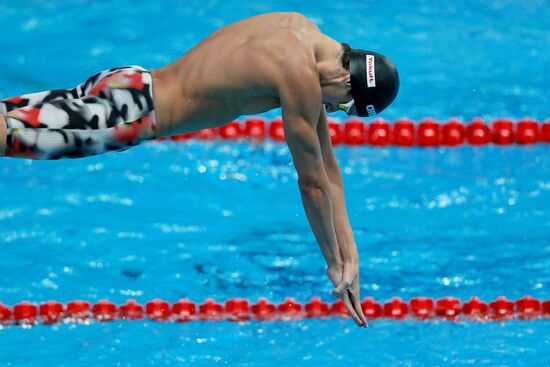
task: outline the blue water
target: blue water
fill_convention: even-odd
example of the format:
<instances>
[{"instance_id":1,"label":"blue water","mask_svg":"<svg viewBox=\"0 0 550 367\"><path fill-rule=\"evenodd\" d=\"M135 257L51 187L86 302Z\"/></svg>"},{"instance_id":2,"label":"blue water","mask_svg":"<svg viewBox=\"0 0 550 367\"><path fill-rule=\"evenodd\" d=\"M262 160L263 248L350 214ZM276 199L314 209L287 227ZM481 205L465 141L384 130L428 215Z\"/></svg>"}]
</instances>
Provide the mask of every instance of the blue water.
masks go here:
<instances>
[{"instance_id":1,"label":"blue water","mask_svg":"<svg viewBox=\"0 0 550 367\"><path fill-rule=\"evenodd\" d=\"M256 300L263 295L276 303L291 295L303 303L314 295L332 301L322 259L302 209L288 149L282 144L208 143L153 143L122 152L79 160L48 162L0 159L0 301L6 302L85 299L92 302L104 298L120 303L131 297L142 303L157 296L172 302L183 296L201 303L207 296L222 301L235 296ZM298 10L313 18L327 34L360 47L371 48L389 54L401 70L402 90L395 104L383 117L463 117L531 116L542 120L550 115L549 86L550 6L545 1L437 2L288 2L266 3L192 2L74 1L0 3L0 69L0 97L76 85L94 72L116 65L137 64L154 68L172 60L221 25L262 11ZM338 147L336 151L344 178L348 208L361 260L361 294L384 301L393 296L454 296L465 300L475 294L489 301L502 294L513 300L527 294L547 300L550 283L550 169L548 145L530 147L433 149L387 149ZM294 366L421 366L459 365L546 366L550 349L550 324L544 320L480 324L465 322L372 321L369 329L359 329L348 319L266 323L211 323L167 324L131 322L0 330L0 366L72 365L190 365L267 366L283 364Z\"/></svg>"}]
</instances>

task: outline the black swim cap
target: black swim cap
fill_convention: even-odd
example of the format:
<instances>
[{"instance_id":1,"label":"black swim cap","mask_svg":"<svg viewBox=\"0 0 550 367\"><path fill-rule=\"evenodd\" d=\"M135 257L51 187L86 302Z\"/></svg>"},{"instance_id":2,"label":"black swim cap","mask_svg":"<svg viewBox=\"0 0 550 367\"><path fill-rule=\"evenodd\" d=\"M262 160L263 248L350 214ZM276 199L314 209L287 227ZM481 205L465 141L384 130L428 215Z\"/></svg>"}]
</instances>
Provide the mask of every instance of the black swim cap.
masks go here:
<instances>
[{"instance_id":1,"label":"black swim cap","mask_svg":"<svg viewBox=\"0 0 550 367\"><path fill-rule=\"evenodd\" d=\"M350 60L351 90L358 116L373 116L379 113L392 103L398 92L400 83L398 73L394 64L386 56L371 51L355 49L351 49Z\"/></svg>"}]
</instances>

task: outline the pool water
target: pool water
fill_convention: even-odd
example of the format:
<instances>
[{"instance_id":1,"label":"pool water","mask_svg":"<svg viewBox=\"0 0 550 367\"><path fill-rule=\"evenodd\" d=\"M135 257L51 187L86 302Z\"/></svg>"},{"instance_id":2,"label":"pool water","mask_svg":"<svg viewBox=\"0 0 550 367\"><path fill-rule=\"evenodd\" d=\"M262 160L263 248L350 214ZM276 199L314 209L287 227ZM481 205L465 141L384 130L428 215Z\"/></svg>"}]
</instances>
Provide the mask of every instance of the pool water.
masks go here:
<instances>
[{"instance_id":1,"label":"pool water","mask_svg":"<svg viewBox=\"0 0 550 367\"><path fill-rule=\"evenodd\" d=\"M316 295L333 302L322 258L304 214L289 153L284 144L262 143L184 142L151 143L122 152L83 159L46 162L0 159L0 300L6 304L29 301L86 299L91 302L106 298L119 304L131 297L142 303L157 297L173 302L184 296L199 303L209 296L221 302L233 297L281 302L288 295L303 303ZM124 1L105 2L24 1L0 5L0 23L7 37L0 37L0 48L11 51L0 58L0 97L78 84L93 72L117 65L135 64L154 68L170 61L221 25L260 12L295 9L313 18L330 36L387 53L401 69L402 90L395 104L383 117L483 118L531 116L540 120L550 116L548 57L550 8L545 1L441 2L289 2L242 4L215 1L139 3ZM495 299L499 294L515 300L526 294L547 300L550 283L550 169L548 145L529 146L438 149L349 147L336 147L344 181L348 208L361 260L361 295L385 301L396 295L406 299L417 296ZM547 320L513 321L501 323L390 321L372 321L368 329L358 329L351 320L330 319L289 322L201 322L166 324L147 321L83 325L38 326L31 329L12 327L0 330L0 366L134 365L323 366L357 365L418 366L460 365L548 366L550 326ZM278 116L277 110L263 117Z\"/></svg>"}]
</instances>

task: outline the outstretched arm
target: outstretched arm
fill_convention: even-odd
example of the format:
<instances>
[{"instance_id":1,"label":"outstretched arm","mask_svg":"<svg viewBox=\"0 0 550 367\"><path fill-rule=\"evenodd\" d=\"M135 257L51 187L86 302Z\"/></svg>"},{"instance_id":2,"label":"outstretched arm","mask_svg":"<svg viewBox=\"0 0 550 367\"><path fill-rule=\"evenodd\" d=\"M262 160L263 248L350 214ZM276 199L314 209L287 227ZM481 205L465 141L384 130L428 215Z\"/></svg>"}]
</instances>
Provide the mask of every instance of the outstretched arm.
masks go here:
<instances>
[{"instance_id":1,"label":"outstretched arm","mask_svg":"<svg viewBox=\"0 0 550 367\"><path fill-rule=\"evenodd\" d=\"M320 114L317 126L317 133L319 138L324 166L329 180L329 184L332 201L334 227L342 262L341 267L327 269L329 277L334 278L339 285L334 291L335 295L343 300L348 310L352 308L366 325L367 322L362 310L359 289L359 258L355 241L347 212L344 194L343 182L338 162L333 151L327 120L326 113L323 107Z\"/></svg>"},{"instance_id":2,"label":"outstretched arm","mask_svg":"<svg viewBox=\"0 0 550 367\"><path fill-rule=\"evenodd\" d=\"M349 312L359 326L367 326L366 322L359 305L359 312L350 303L346 296L346 290L352 285L345 282L349 277L344 277L344 261L342 257L342 249L339 245L335 229L334 212L331 185L325 169L321 147L317 131L317 127L322 110L321 93L317 75L312 71L286 78L280 89L280 95L286 140L290 150L298 176L298 183L304 208L310 225L327 263L327 272L336 289L333 293L345 300Z\"/></svg>"}]
</instances>

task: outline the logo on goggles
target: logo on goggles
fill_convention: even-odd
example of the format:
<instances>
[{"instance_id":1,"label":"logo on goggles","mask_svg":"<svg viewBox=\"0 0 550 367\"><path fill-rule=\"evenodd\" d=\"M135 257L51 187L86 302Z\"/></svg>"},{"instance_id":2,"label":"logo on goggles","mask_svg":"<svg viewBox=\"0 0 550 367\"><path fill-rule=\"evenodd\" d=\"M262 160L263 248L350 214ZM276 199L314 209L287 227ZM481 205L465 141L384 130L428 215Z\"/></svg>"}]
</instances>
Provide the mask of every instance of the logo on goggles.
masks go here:
<instances>
[{"instance_id":1,"label":"logo on goggles","mask_svg":"<svg viewBox=\"0 0 550 367\"><path fill-rule=\"evenodd\" d=\"M353 99L346 103L340 103L339 105L339 109L343 111L347 114L349 115L351 110L355 103Z\"/></svg>"},{"instance_id":2,"label":"logo on goggles","mask_svg":"<svg viewBox=\"0 0 550 367\"><path fill-rule=\"evenodd\" d=\"M373 55L366 55L367 69L367 85L369 88L372 87L376 87L375 72L375 56Z\"/></svg>"}]
</instances>

